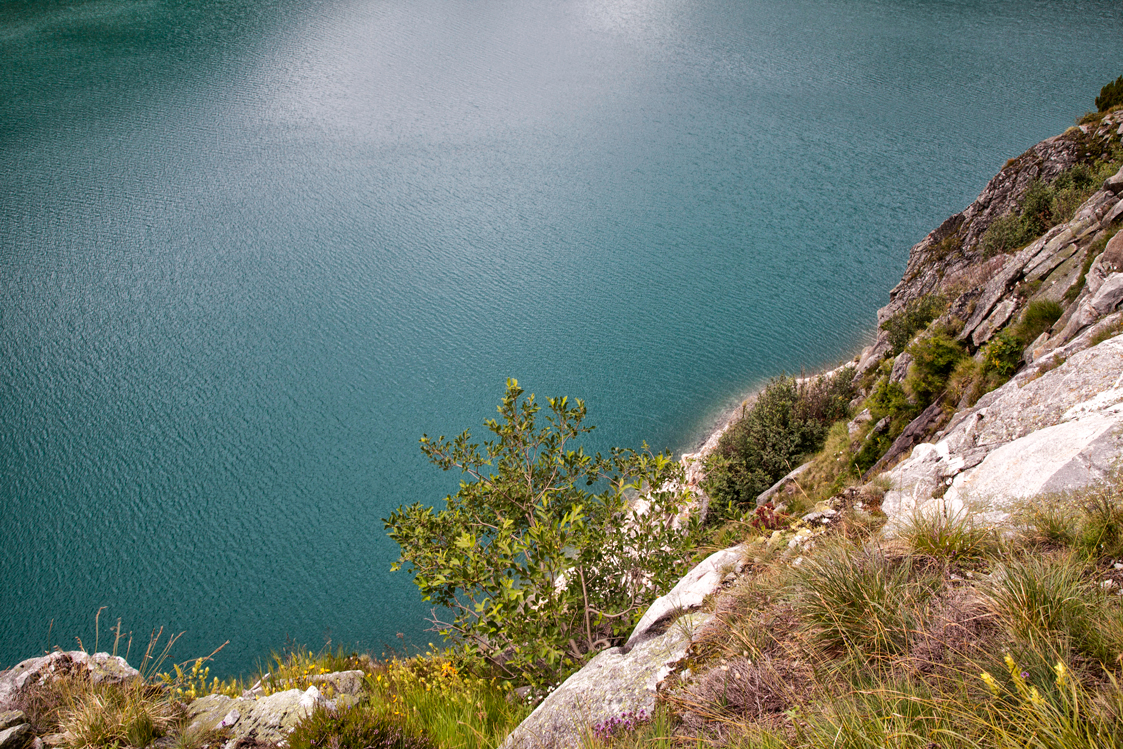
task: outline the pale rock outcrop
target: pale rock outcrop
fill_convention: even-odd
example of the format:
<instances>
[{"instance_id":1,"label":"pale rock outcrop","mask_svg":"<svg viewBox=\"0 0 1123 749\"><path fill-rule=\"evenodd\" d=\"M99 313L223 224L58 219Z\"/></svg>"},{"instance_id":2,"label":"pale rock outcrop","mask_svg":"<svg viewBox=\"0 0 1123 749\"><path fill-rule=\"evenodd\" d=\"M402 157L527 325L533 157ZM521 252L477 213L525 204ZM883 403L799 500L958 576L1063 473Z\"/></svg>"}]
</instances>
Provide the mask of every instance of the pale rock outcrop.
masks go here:
<instances>
[{"instance_id":1,"label":"pale rock outcrop","mask_svg":"<svg viewBox=\"0 0 1123 749\"><path fill-rule=\"evenodd\" d=\"M956 513L969 506L981 511L986 519L995 522L1003 520L1009 499L1081 487L1102 479L1123 454L1123 336L1118 336L1073 355L1055 370L1028 370L982 399L975 407L957 415L935 443L918 444L908 459L886 473L892 485L881 506L890 518L890 531L914 512L940 511Z\"/></svg>"},{"instance_id":2,"label":"pale rock outcrop","mask_svg":"<svg viewBox=\"0 0 1123 749\"><path fill-rule=\"evenodd\" d=\"M693 568L665 595L655 601L637 624L624 647L614 647L600 653L551 693L506 739L502 749L558 749L579 746L583 737L593 725L627 711L653 710L659 684L685 655L691 644L693 632L710 620L711 615L686 610L701 606L705 599L719 590L730 574L738 574L743 566L743 549L737 546L714 553Z\"/></svg>"},{"instance_id":3,"label":"pale rock outcrop","mask_svg":"<svg viewBox=\"0 0 1123 749\"><path fill-rule=\"evenodd\" d=\"M672 614L701 606L705 599L720 588L725 577L730 572L739 573L743 567L741 545L713 553L693 568L666 594L655 600L637 624L624 647L625 653L649 637L655 625Z\"/></svg>"},{"instance_id":4,"label":"pale rock outcrop","mask_svg":"<svg viewBox=\"0 0 1123 749\"><path fill-rule=\"evenodd\" d=\"M7 711L15 707L17 700L38 684L66 676L83 673L95 684L116 684L138 679L141 675L122 658L104 652L91 654L81 651L59 652L25 660L8 670L0 672L0 711Z\"/></svg>"},{"instance_id":5,"label":"pale rock outcrop","mask_svg":"<svg viewBox=\"0 0 1123 749\"><path fill-rule=\"evenodd\" d=\"M193 701L188 708L188 732L196 735L220 729L229 729L230 739L225 746L232 747L239 743L252 741L283 746L287 741L288 736L300 721L310 715L317 704L327 704L317 688L313 686L306 690L292 689L257 698L233 698L218 694L209 695Z\"/></svg>"},{"instance_id":6,"label":"pale rock outcrop","mask_svg":"<svg viewBox=\"0 0 1123 749\"><path fill-rule=\"evenodd\" d=\"M906 351L900 354L894 359L894 363L889 378L890 383L899 383L904 381L907 376L909 367L912 363L914 359L911 354Z\"/></svg>"},{"instance_id":7,"label":"pale rock outcrop","mask_svg":"<svg viewBox=\"0 0 1123 749\"><path fill-rule=\"evenodd\" d=\"M595 724L628 711L653 711L658 685L671 671L672 667L685 656L690 645L693 631L706 623L711 616L696 612L681 617L662 633L639 643L629 651L616 647L603 651L551 693L504 741L501 749L567 749L580 746L583 738Z\"/></svg>"}]
</instances>

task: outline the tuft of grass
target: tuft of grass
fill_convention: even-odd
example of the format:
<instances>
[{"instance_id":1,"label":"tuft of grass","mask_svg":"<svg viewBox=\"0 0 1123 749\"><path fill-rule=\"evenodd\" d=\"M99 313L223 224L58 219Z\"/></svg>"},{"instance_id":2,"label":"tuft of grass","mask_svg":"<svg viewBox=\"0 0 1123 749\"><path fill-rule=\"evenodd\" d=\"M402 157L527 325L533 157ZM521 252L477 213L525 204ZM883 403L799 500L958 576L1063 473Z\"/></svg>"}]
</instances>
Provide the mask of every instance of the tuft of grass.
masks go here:
<instances>
[{"instance_id":1,"label":"tuft of grass","mask_svg":"<svg viewBox=\"0 0 1123 749\"><path fill-rule=\"evenodd\" d=\"M1112 469L1105 480L1076 491L1045 495L1024 502L1015 512L1028 541L1070 550L1091 563L1123 560L1123 464Z\"/></svg>"},{"instance_id":2,"label":"tuft of grass","mask_svg":"<svg viewBox=\"0 0 1123 749\"><path fill-rule=\"evenodd\" d=\"M1070 651L1108 665L1113 663L1118 653L1119 634L1116 602L1110 601L1092 580L1087 565L1071 554L1056 556L1028 554L1010 559L992 578L987 591L989 608L1006 626L1014 638L1033 650L1065 658Z\"/></svg>"},{"instance_id":3,"label":"tuft of grass","mask_svg":"<svg viewBox=\"0 0 1123 749\"><path fill-rule=\"evenodd\" d=\"M1064 307L1056 301L1042 299L1032 301L1023 312L1015 330L1015 336L1026 346L1033 342L1044 332L1050 329L1053 325L1064 313Z\"/></svg>"},{"instance_id":4,"label":"tuft of grass","mask_svg":"<svg viewBox=\"0 0 1123 749\"><path fill-rule=\"evenodd\" d=\"M1095 346L1105 341L1118 335L1123 332L1123 319L1122 319L1112 326L1106 327L1096 332L1089 340L1089 346Z\"/></svg>"},{"instance_id":5,"label":"tuft of grass","mask_svg":"<svg viewBox=\"0 0 1123 749\"><path fill-rule=\"evenodd\" d=\"M828 652L839 653L847 652L871 658L883 658L904 652L913 633L921 627L924 616L923 607L937 589L938 579L921 560L908 557L892 558L876 548L855 548L848 545L837 545L804 562L796 571L798 592L796 610L807 630Z\"/></svg>"},{"instance_id":6,"label":"tuft of grass","mask_svg":"<svg viewBox=\"0 0 1123 749\"><path fill-rule=\"evenodd\" d=\"M127 686L113 685L83 685L75 682L68 700L59 713L59 729L66 749L95 749L132 747L142 749L168 733L181 716L177 707L163 689L138 682Z\"/></svg>"},{"instance_id":7,"label":"tuft of grass","mask_svg":"<svg viewBox=\"0 0 1123 749\"><path fill-rule=\"evenodd\" d=\"M992 529L979 523L973 515L967 512L940 511L936 512L914 513L898 531L898 535L906 540L913 552L951 562L979 562L993 555L999 544L997 536Z\"/></svg>"}]
</instances>

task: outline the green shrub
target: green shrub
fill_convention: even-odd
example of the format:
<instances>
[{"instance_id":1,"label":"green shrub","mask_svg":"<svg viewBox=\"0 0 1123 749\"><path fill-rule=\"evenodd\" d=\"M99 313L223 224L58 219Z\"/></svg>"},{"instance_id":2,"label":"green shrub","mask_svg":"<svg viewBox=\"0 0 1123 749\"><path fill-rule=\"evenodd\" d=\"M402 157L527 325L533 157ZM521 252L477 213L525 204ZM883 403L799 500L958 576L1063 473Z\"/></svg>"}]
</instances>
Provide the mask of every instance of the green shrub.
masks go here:
<instances>
[{"instance_id":1,"label":"green shrub","mask_svg":"<svg viewBox=\"0 0 1123 749\"><path fill-rule=\"evenodd\" d=\"M762 492L798 465L802 456L820 449L831 423L846 417L849 402L853 395L853 371L848 368L831 377L822 376L803 384L790 377L778 377L770 380L746 414L724 434L706 466L707 474L703 487L716 503L748 506Z\"/></svg>"},{"instance_id":2,"label":"green shrub","mask_svg":"<svg viewBox=\"0 0 1123 749\"><path fill-rule=\"evenodd\" d=\"M891 348L891 355L896 356L906 348L916 332L923 329L947 309L947 301L940 295L929 295L918 299L910 300L901 311L886 320L880 327L886 331Z\"/></svg>"},{"instance_id":3,"label":"green shrub","mask_svg":"<svg viewBox=\"0 0 1123 749\"><path fill-rule=\"evenodd\" d=\"M957 365L966 355L963 345L953 339L943 331L938 331L917 341L908 349L914 360L910 374L905 384L915 400L918 407L924 407L931 403L945 388L949 377Z\"/></svg>"},{"instance_id":4,"label":"green shrub","mask_svg":"<svg viewBox=\"0 0 1123 749\"><path fill-rule=\"evenodd\" d=\"M1031 223L1017 211L995 219L984 233L980 243L983 257L988 258L999 254L1011 252L1026 245L1036 237Z\"/></svg>"},{"instance_id":5,"label":"green shrub","mask_svg":"<svg viewBox=\"0 0 1123 749\"><path fill-rule=\"evenodd\" d=\"M1109 83L1102 87L1100 93L1095 99L1095 103L1099 112L1105 112L1116 106L1123 104L1123 76L1121 76L1114 81Z\"/></svg>"},{"instance_id":6,"label":"green shrub","mask_svg":"<svg viewBox=\"0 0 1123 749\"><path fill-rule=\"evenodd\" d=\"M876 422L886 417L890 417L889 433L895 437L918 415L921 409L909 399L904 387L898 383L891 383L888 377L883 377L876 385L866 402L867 406L870 410L872 418Z\"/></svg>"},{"instance_id":7,"label":"green shrub","mask_svg":"<svg viewBox=\"0 0 1123 749\"><path fill-rule=\"evenodd\" d=\"M983 350L984 374L995 373L1004 381L1010 378L1020 365L1025 346L1010 330L1004 330L992 339Z\"/></svg>"}]
</instances>

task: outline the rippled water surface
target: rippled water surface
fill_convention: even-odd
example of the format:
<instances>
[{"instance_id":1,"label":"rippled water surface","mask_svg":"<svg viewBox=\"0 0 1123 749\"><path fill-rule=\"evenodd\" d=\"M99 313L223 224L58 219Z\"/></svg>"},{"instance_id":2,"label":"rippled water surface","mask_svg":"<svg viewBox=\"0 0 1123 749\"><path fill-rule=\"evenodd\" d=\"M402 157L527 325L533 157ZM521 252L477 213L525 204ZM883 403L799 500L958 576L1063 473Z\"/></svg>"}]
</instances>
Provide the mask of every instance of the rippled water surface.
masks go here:
<instances>
[{"instance_id":1,"label":"rippled water surface","mask_svg":"<svg viewBox=\"0 0 1123 749\"><path fill-rule=\"evenodd\" d=\"M508 375L540 394L585 397L601 448L615 444L688 449L720 412L765 375L833 364L859 348L904 266L909 245L970 201L1007 158L1064 129L1123 68L1123 18L1116 0L1074 2L842 0L8 0L0 15L0 668L56 644L93 646L95 614L103 605L101 646L117 617L143 640L156 625L186 631L176 657L203 655L229 638L214 670L237 673L285 642L370 646L425 643L423 606L405 574L387 571L396 551L379 522L398 503L439 500L457 481L427 464L416 447L420 434L456 433L491 416Z\"/></svg>"}]
</instances>

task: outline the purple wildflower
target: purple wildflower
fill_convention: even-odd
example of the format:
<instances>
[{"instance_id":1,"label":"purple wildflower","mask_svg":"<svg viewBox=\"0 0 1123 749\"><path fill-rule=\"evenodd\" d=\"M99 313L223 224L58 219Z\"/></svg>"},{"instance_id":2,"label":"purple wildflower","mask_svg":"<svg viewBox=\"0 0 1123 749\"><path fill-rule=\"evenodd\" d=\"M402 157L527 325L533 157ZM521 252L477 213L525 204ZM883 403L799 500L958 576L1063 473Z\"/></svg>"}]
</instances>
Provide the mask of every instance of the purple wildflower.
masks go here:
<instances>
[{"instance_id":1,"label":"purple wildflower","mask_svg":"<svg viewBox=\"0 0 1123 749\"><path fill-rule=\"evenodd\" d=\"M602 741L608 741L620 735L633 731L642 724L649 721L649 717L646 711L642 709L638 711L626 711L617 716L608 718L595 724L592 728L595 737Z\"/></svg>"}]
</instances>

